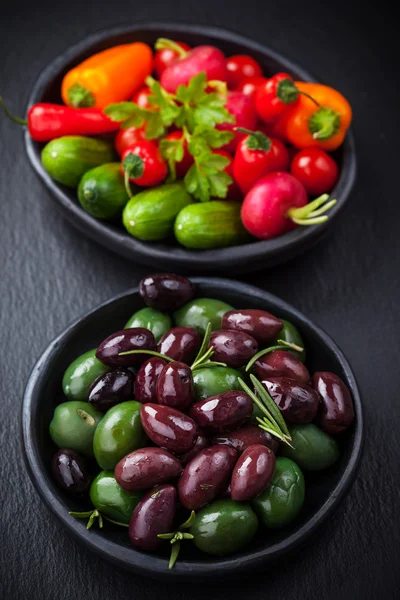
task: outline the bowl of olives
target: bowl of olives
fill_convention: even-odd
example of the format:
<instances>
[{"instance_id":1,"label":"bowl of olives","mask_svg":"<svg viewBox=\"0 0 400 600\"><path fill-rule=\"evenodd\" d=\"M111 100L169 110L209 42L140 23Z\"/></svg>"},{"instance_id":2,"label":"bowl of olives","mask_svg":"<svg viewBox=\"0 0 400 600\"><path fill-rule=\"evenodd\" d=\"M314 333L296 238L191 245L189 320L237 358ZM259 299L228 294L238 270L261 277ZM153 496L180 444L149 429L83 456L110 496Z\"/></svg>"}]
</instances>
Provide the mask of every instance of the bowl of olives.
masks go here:
<instances>
[{"instance_id":1,"label":"bowl of olives","mask_svg":"<svg viewBox=\"0 0 400 600\"><path fill-rule=\"evenodd\" d=\"M362 405L354 373L341 350L324 331L286 302L255 287L232 280L195 277L190 280L175 274L156 274L145 277L138 287L110 300L78 320L52 342L35 365L25 389L22 414L22 433L26 465L34 486L47 507L78 540L105 559L127 569L159 579L207 580L263 568L305 543L332 515L354 481L362 451L363 429Z\"/></svg>"}]
</instances>

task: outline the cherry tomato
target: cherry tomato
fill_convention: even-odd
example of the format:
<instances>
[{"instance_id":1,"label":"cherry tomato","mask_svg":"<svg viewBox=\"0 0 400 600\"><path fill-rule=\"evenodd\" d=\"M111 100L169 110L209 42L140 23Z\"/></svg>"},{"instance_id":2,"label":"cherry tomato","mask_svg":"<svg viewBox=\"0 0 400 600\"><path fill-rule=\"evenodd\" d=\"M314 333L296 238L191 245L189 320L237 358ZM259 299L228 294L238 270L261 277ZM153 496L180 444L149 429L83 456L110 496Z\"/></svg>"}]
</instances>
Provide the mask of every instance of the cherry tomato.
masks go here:
<instances>
[{"instance_id":1,"label":"cherry tomato","mask_svg":"<svg viewBox=\"0 0 400 600\"><path fill-rule=\"evenodd\" d=\"M125 149L122 155L122 163L121 168L123 173L128 172L130 181L144 187L155 186L161 183L166 177L168 173L167 166L163 159L160 151L155 144L148 140L143 139L138 141L137 143Z\"/></svg>"},{"instance_id":2,"label":"cherry tomato","mask_svg":"<svg viewBox=\"0 0 400 600\"><path fill-rule=\"evenodd\" d=\"M136 103L140 108L150 108L151 106L148 99L152 92L151 91L149 87L145 86L137 91L132 98L132 102Z\"/></svg>"},{"instance_id":3,"label":"cherry tomato","mask_svg":"<svg viewBox=\"0 0 400 600\"><path fill-rule=\"evenodd\" d=\"M258 87L255 98L256 109L260 118L268 124L274 123L288 111L292 107L298 102L299 96L299 92L295 85L292 77L286 73L278 73L266 81L265 83Z\"/></svg>"},{"instance_id":4,"label":"cherry tomato","mask_svg":"<svg viewBox=\"0 0 400 600\"><path fill-rule=\"evenodd\" d=\"M273 162L271 171L285 171L289 170L290 158L289 150L281 140L277 138L270 136L271 144L271 150L273 154Z\"/></svg>"},{"instance_id":5,"label":"cherry tomato","mask_svg":"<svg viewBox=\"0 0 400 600\"><path fill-rule=\"evenodd\" d=\"M194 161L192 156L189 152L187 147L187 143L186 139L183 143L184 153L183 159L175 164L176 174L178 178L183 178L186 174L189 169L192 165ZM172 141L181 139L183 134L181 130L176 130L166 135L164 139Z\"/></svg>"},{"instance_id":6,"label":"cherry tomato","mask_svg":"<svg viewBox=\"0 0 400 600\"><path fill-rule=\"evenodd\" d=\"M241 83L237 86L236 91L240 92L245 95L251 97L254 101L255 99L256 92L258 88L268 80L266 78L259 76L253 76L251 77L247 77L241 81Z\"/></svg>"},{"instance_id":7,"label":"cherry tomato","mask_svg":"<svg viewBox=\"0 0 400 600\"><path fill-rule=\"evenodd\" d=\"M117 134L115 140L115 146L117 151L120 156L122 155L125 149L134 144L140 140L145 139L144 128L131 127L127 129L120 129Z\"/></svg>"},{"instance_id":8,"label":"cherry tomato","mask_svg":"<svg viewBox=\"0 0 400 600\"><path fill-rule=\"evenodd\" d=\"M263 73L260 64L253 58L247 55L236 55L229 57L226 64L228 75L227 81L229 89L236 89L237 87L245 78L258 76L262 76Z\"/></svg>"},{"instance_id":9,"label":"cherry tomato","mask_svg":"<svg viewBox=\"0 0 400 600\"><path fill-rule=\"evenodd\" d=\"M234 177L233 167L233 163L234 159L233 159L232 155L225 151L220 149L214 150L214 154L218 154L227 158L231 161L224 169L224 173L225 171L233 180L228 189L227 195L225 200L236 201L240 201L243 199L243 195Z\"/></svg>"},{"instance_id":10,"label":"cherry tomato","mask_svg":"<svg viewBox=\"0 0 400 600\"><path fill-rule=\"evenodd\" d=\"M338 180L339 174L339 170L337 164L333 158L323 150L315 147L311 147L298 152L294 157L291 163L290 172L302 183L309 194L317 196L330 191Z\"/></svg>"},{"instance_id":11,"label":"cherry tomato","mask_svg":"<svg viewBox=\"0 0 400 600\"><path fill-rule=\"evenodd\" d=\"M154 69L157 76L160 77L163 70L179 57L179 53L171 48L165 48L157 51L155 55ZM186 51L190 51L190 46L183 42L174 41L181 48Z\"/></svg>"}]
</instances>

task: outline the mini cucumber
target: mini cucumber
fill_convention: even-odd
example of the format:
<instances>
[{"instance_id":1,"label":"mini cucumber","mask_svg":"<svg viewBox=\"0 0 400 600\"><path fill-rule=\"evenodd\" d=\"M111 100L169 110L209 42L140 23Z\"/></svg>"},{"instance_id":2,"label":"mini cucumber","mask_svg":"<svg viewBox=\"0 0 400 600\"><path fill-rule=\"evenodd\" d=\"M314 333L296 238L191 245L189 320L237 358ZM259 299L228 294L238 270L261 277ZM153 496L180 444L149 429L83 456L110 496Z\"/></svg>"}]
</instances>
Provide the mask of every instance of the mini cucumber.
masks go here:
<instances>
[{"instance_id":1,"label":"mini cucumber","mask_svg":"<svg viewBox=\"0 0 400 600\"><path fill-rule=\"evenodd\" d=\"M221 201L210 201L201 203L193 204L182 209L176 219L174 228L175 236L179 243L188 248L193 249L207 249L222 248L247 242L250 238L242 223L240 215L241 204L235 202Z\"/></svg>"},{"instance_id":2,"label":"mini cucumber","mask_svg":"<svg viewBox=\"0 0 400 600\"><path fill-rule=\"evenodd\" d=\"M122 211L129 199L124 183L124 178L121 172L121 167L120 163L107 163L92 169L84 174L78 186L78 199L85 211L97 218L102 219L109 219L120 215Z\"/></svg>"}]
</instances>

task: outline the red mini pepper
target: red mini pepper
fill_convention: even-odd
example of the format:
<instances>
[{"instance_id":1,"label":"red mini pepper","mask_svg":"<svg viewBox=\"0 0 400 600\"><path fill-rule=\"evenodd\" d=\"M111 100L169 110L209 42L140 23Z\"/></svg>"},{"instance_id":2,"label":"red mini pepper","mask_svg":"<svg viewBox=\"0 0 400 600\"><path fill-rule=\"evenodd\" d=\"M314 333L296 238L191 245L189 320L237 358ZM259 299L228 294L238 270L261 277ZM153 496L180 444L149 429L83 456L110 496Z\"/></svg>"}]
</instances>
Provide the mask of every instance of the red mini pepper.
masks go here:
<instances>
[{"instance_id":1,"label":"red mini pepper","mask_svg":"<svg viewBox=\"0 0 400 600\"><path fill-rule=\"evenodd\" d=\"M120 123L113 121L99 109L93 108L75 108L61 105L46 103L41 103L33 105L28 111L27 120L16 117L9 112L2 98L0 98L0 105L3 109L5 113L10 119L18 124L27 126L32 139L38 142L46 142L53 139L67 135L97 135L115 131L119 129Z\"/></svg>"},{"instance_id":2,"label":"red mini pepper","mask_svg":"<svg viewBox=\"0 0 400 600\"><path fill-rule=\"evenodd\" d=\"M288 109L294 106L298 103L299 97L303 92L299 90L291 76L286 73L277 73L263 84L258 87L255 97L256 108L259 116L265 123L270 124L274 123L288 111Z\"/></svg>"}]
</instances>

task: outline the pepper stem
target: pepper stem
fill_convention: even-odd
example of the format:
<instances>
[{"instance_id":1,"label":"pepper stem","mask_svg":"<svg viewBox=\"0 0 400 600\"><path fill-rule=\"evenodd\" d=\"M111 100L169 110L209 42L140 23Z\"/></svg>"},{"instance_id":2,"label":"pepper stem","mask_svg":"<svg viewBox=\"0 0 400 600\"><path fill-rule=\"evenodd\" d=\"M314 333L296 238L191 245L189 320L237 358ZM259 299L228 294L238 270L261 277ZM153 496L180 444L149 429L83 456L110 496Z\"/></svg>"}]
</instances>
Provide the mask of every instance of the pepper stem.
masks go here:
<instances>
[{"instance_id":1,"label":"pepper stem","mask_svg":"<svg viewBox=\"0 0 400 600\"><path fill-rule=\"evenodd\" d=\"M71 106L77 108L89 108L94 107L95 103L95 98L92 92L87 88L79 83L74 83L69 89L67 93L68 103Z\"/></svg>"},{"instance_id":2,"label":"pepper stem","mask_svg":"<svg viewBox=\"0 0 400 600\"><path fill-rule=\"evenodd\" d=\"M16 124L26 126L28 123L26 119L23 119L12 114L8 109L3 98L1 96L0 99L0 106L4 112L7 117Z\"/></svg>"},{"instance_id":3,"label":"pepper stem","mask_svg":"<svg viewBox=\"0 0 400 600\"><path fill-rule=\"evenodd\" d=\"M179 58L183 58L189 53L185 50L178 44L172 40L165 38L158 38L154 46L156 50L169 49L173 50L174 51L178 54Z\"/></svg>"},{"instance_id":4,"label":"pepper stem","mask_svg":"<svg viewBox=\"0 0 400 600\"><path fill-rule=\"evenodd\" d=\"M324 106L320 106L311 116L308 121L309 130L315 140L316 139L322 141L330 139L339 131L341 122L340 114L329 107Z\"/></svg>"},{"instance_id":5,"label":"pepper stem","mask_svg":"<svg viewBox=\"0 0 400 600\"><path fill-rule=\"evenodd\" d=\"M328 210L334 206L337 202L337 200L330 200L328 203L329 196L328 194L324 194L303 207L299 208L290 208L287 212L287 217L291 219L295 223L299 225L315 225L328 221L328 216L323 214Z\"/></svg>"}]
</instances>

